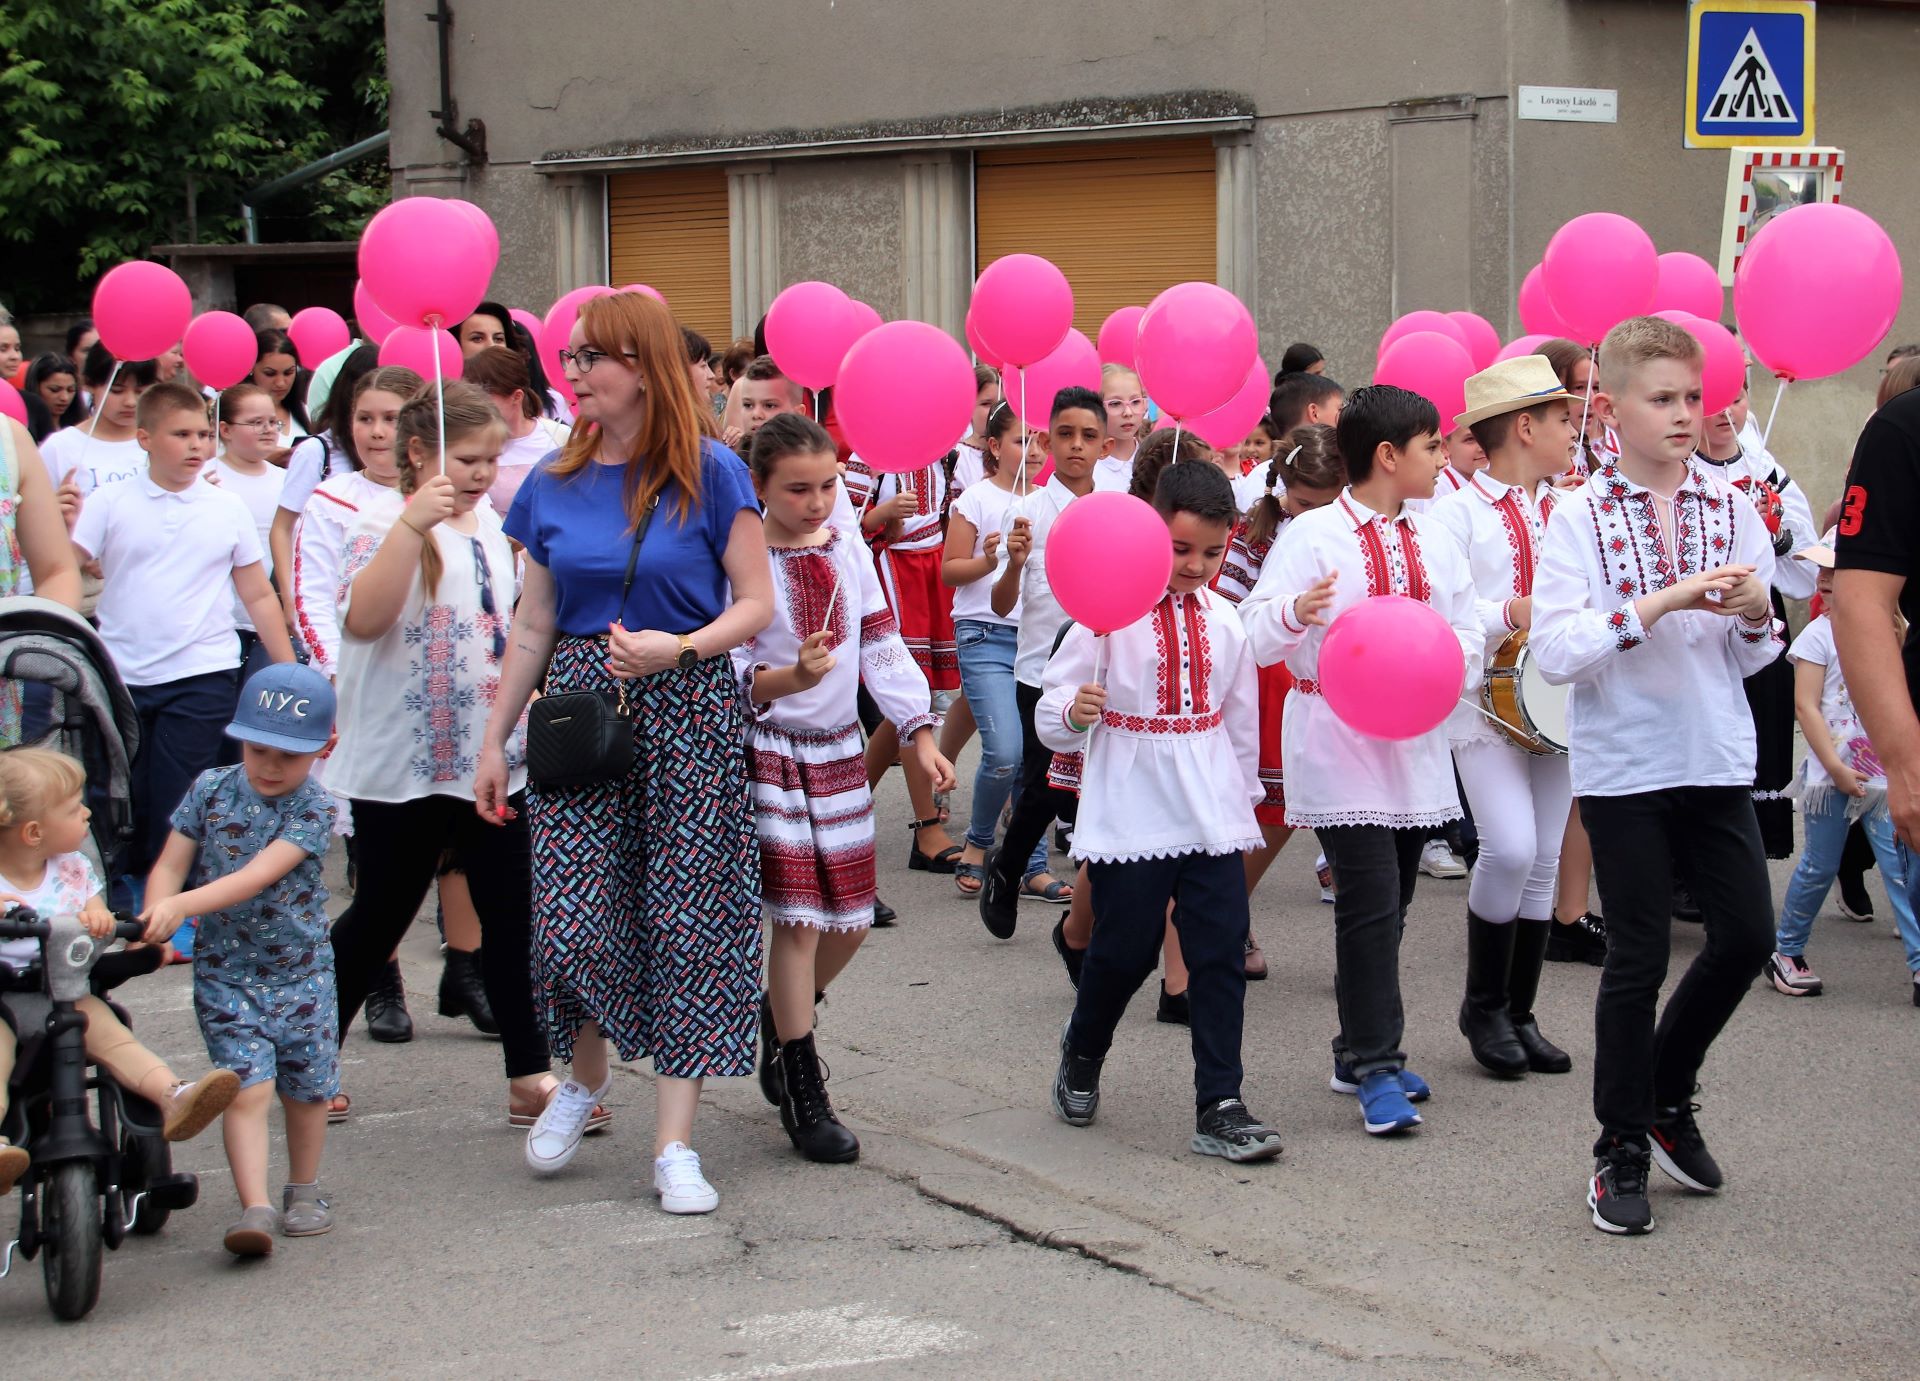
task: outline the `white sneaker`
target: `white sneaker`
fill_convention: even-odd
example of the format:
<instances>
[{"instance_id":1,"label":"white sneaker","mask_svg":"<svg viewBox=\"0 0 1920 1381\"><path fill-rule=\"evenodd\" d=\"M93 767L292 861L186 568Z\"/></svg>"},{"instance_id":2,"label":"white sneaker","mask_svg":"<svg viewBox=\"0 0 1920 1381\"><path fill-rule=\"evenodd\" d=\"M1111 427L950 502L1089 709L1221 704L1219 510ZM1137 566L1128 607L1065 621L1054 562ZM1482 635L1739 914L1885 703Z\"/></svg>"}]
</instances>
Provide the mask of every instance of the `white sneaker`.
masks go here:
<instances>
[{"instance_id":1,"label":"white sneaker","mask_svg":"<svg viewBox=\"0 0 1920 1381\"><path fill-rule=\"evenodd\" d=\"M669 1143L654 1163L654 1188L664 1211L676 1214L701 1214L711 1212L717 1208L720 1197L701 1172L699 1156L682 1142Z\"/></svg>"},{"instance_id":2,"label":"white sneaker","mask_svg":"<svg viewBox=\"0 0 1920 1381\"><path fill-rule=\"evenodd\" d=\"M560 1084L528 1133L525 1152L527 1164L538 1173L551 1173L567 1165L577 1150L589 1117L597 1103L611 1090L611 1075L605 1085L596 1092L571 1079Z\"/></svg>"},{"instance_id":3,"label":"white sneaker","mask_svg":"<svg viewBox=\"0 0 1920 1381\"><path fill-rule=\"evenodd\" d=\"M1335 893L1332 870L1326 857L1323 852L1317 856L1315 862L1316 877L1320 888L1320 899L1323 903L1332 904L1335 900Z\"/></svg>"},{"instance_id":4,"label":"white sneaker","mask_svg":"<svg viewBox=\"0 0 1920 1381\"><path fill-rule=\"evenodd\" d=\"M1821 995L1824 985L1802 956L1787 956L1776 952L1769 958L1768 975L1776 990L1787 996Z\"/></svg>"},{"instance_id":5,"label":"white sneaker","mask_svg":"<svg viewBox=\"0 0 1920 1381\"><path fill-rule=\"evenodd\" d=\"M1464 862L1451 849L1444 839L1428 840L1422 850L1419 867L1421 872L1437 879L1456 880L1467 877L1468 870Z\"/></svg>"}]
</instances>

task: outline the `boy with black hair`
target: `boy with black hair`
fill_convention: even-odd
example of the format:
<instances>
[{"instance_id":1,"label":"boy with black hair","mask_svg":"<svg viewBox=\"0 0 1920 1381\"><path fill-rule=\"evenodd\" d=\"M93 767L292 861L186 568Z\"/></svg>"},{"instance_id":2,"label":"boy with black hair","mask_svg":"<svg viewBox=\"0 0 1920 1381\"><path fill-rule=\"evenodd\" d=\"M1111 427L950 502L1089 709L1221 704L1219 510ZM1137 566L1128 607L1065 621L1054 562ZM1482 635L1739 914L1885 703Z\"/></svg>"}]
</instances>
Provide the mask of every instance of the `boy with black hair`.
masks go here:
<instances>
[{"instance_id":1,"label":"boy with black hair","mask_svg":"<svg viewBox=\"0 0 1920 1381\"><path fill-rule=\"evenodd\" d=\"M1043 748L1085 755L1072 854L1088 865L1097 922L1082 964L1074 1010L1065 1027L1051 1101L1056 1114L1073 1126L1089 1125L1098 1109L1100 1069L1130 998L1155 968L1170 904L1188 971L1197 1111L1192 1150L1234 1161L1268 1160L1282 1150L1277 1133L1254 1118L1241 1100L1241 1047L1245 986L1242 956L1250 920L1242 854L1263 842L1252 808L1265 794L1258 777L1259 696L1252 652L1232 604L1207 588L1221 566L1237 514L1226 475L1210 464L1167 466L1157 481L1153 504L1168 525L1174 558L1166 595L1148 615L1103 639L1081 625L1071 628L1043 670L1045 683L1034 718Z\"/></svg>"},{"instance_id":2,"label":"boy with black hair","mask_svg":"<svg viewBox=\"0 0 1920 1381\"><path fill-rule=\"evenodd\" d=\"M103 488L138 476L146 470L147 454L138 442L136 410L141 394L158 380L154 360L120 362L99 342L89 349L82 372L82 386L92 397L97 419L56 433L41 444L41 453L56 490L71 480L81 499Z\"/></svg>"},{"instance_id":3,"label":"boy with black hair","mask_svg":"<svg viewBox=\"0 0 1920 1381\"><path fill-rule=\"evenodd\" d=\"M1769 599L1775 554L1765 525L1750 501L1700 463L1702 351L1692 334L1658 318L1638 317L1617 325L1603 341L1595 409L1619 438L1620 453L1563 500L1545 535L1533 599L1532 651L1548 680L1570 684L1571 784L1589 837L1607 920L1608 946L1596 1003L1595 1112L1601 1128L1587 1200L1595 1227L1612 1234L1640 1234L1654 1226L1647 1189L1649 1158L1690 1191L1713 1193L1724 1181L1695 1123L1692 1096L1707 1051L1767 961L1773 945L1770 882L1751 796L1757 741L1741 682L1779 656L1783 645ZM1703 913L1705 944L1655 1022L1660 989L1668 972L1674 882L1685 882Z\"/></svg>"},{"instance_id":4,"label":"boy with black hair","mask_svg":"<svg viewBox=\"0 0 1920 1381\"><path fill-rule=\"evenodd\" d=\"M1346 399L1346 391L1335 381L1322 374L1301 372L1280 374L1269 398L1269 417L1274 438L1286 438L1302 425L1336 426ZM1263 464L1234 482L1235 497L1243 512L1250 512L1253 504L1267 493L1269 479L1278 480L1274 467ZM1277 498L1284 496L1284 487L1276 484L1273 492Z\"/></svg>"},{"instance_id":5,"label":"boy with black hair","mask_svg":"<svg viewBox=\"0 0 1920 1381\"><path fill-rule=\"evenodd\" d=\"M1023 763L1013 807L1000 847L986 855L978 908L984 925L997 938L1010 939L1016 928L1022 869L1053 819L1073 820L1077 798L1047 781L1053 753L1034 731L1044 669L1068 617L1052 594L1045 567L1045 545L1054 523L1070 502L1094 491L1094 466L1112 451L1104 399L1092 389L1071 386L1056 393L1043 445L1055 468L1045 485L1016 502L1005 544L1009 562L991 590L991 608L1006 616L1018 601L1021 612L1015 657L1016 692L1024 734Z\"/></svg>"},{"instance_id":6,"label":"boy with black hair","mask_svg":"<svg viewBox=\"0 0 1920 1381\"><path fill-rule=\"evenodd\" d=\"M1427 1084L1405 1068L1398 960L1401 931L1416 883L1421 847L1433 828L1461 814L1444 724L1412 739L1393 741L1363 736L1342 722L1319 691L1319 656L1329 623L1361 599L1393 593L1429 603L1444 615L1461 643L1468 685L1478 682L1484 641L1466 561L1454 543L1406 501L1430 497L1444 460L1437 410L1423 396L1377 384L1352 394L1335 430L1350 482L1336 502L1293 519L1239 612L1258 659L1267 664L1284 659L1295 680L1282 716L1288 826L1314 829L1330 863L1334 879L1339 1031L1333 1043L1335 1091L1359 1093L1365 1131L1376 1135L1403 1131L1421 1123L1413 1104L1428 1096Z\"/></svg>"}]
</instances>

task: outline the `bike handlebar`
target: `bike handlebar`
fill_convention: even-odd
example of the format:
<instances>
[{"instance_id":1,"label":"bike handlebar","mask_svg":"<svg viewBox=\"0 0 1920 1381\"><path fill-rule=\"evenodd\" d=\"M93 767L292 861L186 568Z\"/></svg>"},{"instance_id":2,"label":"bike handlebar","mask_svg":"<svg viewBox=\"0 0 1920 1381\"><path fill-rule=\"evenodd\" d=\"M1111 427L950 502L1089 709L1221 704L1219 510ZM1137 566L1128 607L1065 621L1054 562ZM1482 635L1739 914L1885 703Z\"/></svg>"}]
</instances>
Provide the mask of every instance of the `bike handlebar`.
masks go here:
<instances>
[{"instance_id":1,"label":"bike handlebar","mask_svg":"<svg viewBox=\"0 0 1920 1381\"><path fill-rule=\"evenodd\" d=\"M47 939L50 933L50 922L41 919L31 908L12 906L0 918L0 939ZM146 928L143 923L123 915L117 916L112 936L131 941L139 940L144 936Z\"/></svg>"}]
</instances>

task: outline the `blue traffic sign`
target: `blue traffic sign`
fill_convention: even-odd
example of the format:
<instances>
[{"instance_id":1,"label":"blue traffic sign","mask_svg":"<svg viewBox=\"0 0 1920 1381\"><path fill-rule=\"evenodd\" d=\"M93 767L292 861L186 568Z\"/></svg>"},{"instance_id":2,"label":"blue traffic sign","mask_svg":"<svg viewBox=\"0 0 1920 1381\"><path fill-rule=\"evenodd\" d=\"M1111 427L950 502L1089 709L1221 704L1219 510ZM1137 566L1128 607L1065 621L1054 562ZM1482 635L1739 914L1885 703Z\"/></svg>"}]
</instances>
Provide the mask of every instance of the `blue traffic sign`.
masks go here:
<instances>
[{"instance_id":1,"label":"blue traffic sign","mask_svg":"<svg viewBox=\"0 0 1920 1381\"><path fill-rule=\"evenodd\" d=\"M1801 146L1814 142L1815 5L1809 0L1695 0L1690 9L1686 141L1688 147Z\"/></svg>"}]
</instances>

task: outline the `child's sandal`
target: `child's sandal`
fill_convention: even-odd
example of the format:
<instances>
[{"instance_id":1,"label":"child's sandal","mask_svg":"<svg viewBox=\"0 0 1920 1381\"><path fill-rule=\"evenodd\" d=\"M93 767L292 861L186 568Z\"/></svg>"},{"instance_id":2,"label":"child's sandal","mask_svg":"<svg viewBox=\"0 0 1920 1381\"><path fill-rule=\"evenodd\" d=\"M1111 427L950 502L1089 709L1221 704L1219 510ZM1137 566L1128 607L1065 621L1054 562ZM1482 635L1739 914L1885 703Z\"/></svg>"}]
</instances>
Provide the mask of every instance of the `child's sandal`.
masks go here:
<instances>
[{"instance_id":1,"label":"child's sandal","mask_svg":"<svg viewBox=\"0 0 1920 1381\"><path fill-rule=\"evenodd\" d=\"M349 1119L351 1108L351 1099L345 1093L337 1093L331 1097L328 1104L327 1121L330 1126L344 1123Z\"/></svg>"}]
</instances>

